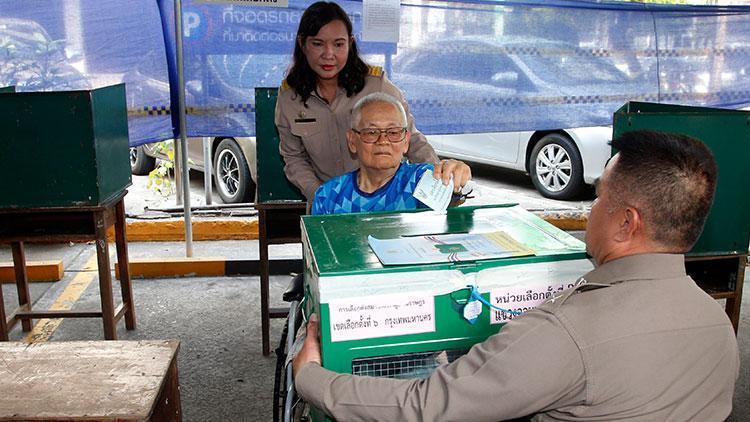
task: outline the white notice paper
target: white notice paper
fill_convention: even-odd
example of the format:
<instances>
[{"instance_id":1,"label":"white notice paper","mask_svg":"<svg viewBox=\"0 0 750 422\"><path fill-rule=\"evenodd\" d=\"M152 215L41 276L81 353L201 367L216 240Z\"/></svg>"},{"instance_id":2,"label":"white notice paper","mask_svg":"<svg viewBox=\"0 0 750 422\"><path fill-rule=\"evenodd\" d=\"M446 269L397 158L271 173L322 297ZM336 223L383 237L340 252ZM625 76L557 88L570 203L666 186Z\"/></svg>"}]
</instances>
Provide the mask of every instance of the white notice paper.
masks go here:
<instances>
[{"instance_id":1,"label":"white notice paper","mask_svg":"<svg viewBox=\"0 0 750 422\"><path fill-rule=\"evenodd\" d=\"M426 170L416 185L413 196L425 205L434 210L440 212L446 212L451 199L453 190L453 180L451 179L448 185L443 185L442 180L438 180L434 178L432 170Z\"/></svg>"},{"instance_id":2,"label":"white notice paper","mask_svg":"<svg viewBox=\"0 0 750 422\"><path fill-rule=\"evenodd\" d=\"M430 332L435 332L435 321L434 296L418 296L407 294L391 294L332 301L328 303L331 335L331 341L335 342Z\"/></svg>"},{"instance_id":3,"label":"white notice paper","mask_svg":"<svg viewBox=\"0 0 750 422\"><path fill-rule=\"evenodd\" d=\"M550 285L544 284L511 286L503 288L493 289L490 292L490 300L493 305L504 309L522 313L526 312L538 306L555 295L567 289L574 287L574 283L557 283ZM514 315L494 309L492 309L490 319L491 324L498 324L505 323L514 318Z\"/></svg>"},{"instance_id":4,"label":"white notice paper","mask_svg":"<svg viewBox=\"0 0 750 422\"><path fill-rule=\"evenodd\" d=\"M362 35L363 41L370 42L377 42L398 43L399 39L400 11L400 0L363 0L363 26Z\"/></svg>"}]
</instances>

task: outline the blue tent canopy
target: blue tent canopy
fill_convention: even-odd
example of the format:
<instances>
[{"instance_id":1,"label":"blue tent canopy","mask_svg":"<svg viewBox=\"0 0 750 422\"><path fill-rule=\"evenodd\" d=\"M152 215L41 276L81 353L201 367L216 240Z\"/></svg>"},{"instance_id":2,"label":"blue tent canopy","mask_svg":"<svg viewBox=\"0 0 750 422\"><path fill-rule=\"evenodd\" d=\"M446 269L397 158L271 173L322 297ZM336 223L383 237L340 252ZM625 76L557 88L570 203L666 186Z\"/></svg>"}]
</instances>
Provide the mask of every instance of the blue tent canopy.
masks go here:
<instances>
[{"instance_id":1,"label":"blue tent canopy","mask_svg":"<svg viewBox=\"0 0 750 422\"><path fill-rule=\"evenodd\" d=\"M391 79L404 90L420 129L428 134L495 132L611 124L612 113L627 100L644 100L679 104L737 108L750 105L750 7L665 6L636 3L579 1L485 1L402 2L400 10L400 38L398 44L362 42L362 1L340 1L352 19L360 48L369 64L384 66ZM177 125L172 118L175 72L173 1L169 0L26 1L0 0L0 86L15 85L18 91L76 89L126 82L131 146L174 137ZM254 86L279 86L289 63L299 18L311 1L290 0L287 8L250 6L183 0L183 23L188 136L254 136Z\"/></svg>"}]
</instances>

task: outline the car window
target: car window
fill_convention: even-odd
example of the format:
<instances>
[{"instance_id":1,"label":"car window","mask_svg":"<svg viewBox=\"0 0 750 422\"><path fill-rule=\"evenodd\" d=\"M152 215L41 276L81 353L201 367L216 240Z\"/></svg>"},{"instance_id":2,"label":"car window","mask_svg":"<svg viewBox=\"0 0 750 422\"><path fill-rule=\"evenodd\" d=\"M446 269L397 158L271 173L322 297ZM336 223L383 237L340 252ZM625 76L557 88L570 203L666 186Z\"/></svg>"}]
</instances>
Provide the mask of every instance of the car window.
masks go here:
<instances>
[{"instance_id":1,"label":"car window","mask_svg":"<svg viewBox=\"0 0 750 422\"><path fill-rule=\"evenodd\" d=\"M596 83L606 83L621 82L627 79L625 74L608 62L606 58L589 57L575 54L574 50L558 49L548 49L547 54L518 56L530 68L539 70L538 77L550 83L561 83L573 85L582 85Z\"/></svg>"},{"instance_id":2,"label":"car window","mask_svg":"<svg viewBox=\"0 0 750 422\"><path fill-rule=\"evenodd\" d=\"M522 77L517 66L506 55L472 51L456 52L456 49L439 50L420 50L403 62L403 66L398 66L396 70L404 73L429 76L437 78L492 85L510 88L514 88Z\"/></svg>"}]
</instances>

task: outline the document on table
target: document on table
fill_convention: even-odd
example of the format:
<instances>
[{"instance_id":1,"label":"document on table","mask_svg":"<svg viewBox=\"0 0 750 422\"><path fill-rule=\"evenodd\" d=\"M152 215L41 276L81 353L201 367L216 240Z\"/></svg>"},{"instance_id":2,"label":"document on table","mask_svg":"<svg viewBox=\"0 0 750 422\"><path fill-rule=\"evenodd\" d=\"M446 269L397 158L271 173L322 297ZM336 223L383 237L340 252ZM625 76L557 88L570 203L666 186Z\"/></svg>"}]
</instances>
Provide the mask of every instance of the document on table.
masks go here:
<instances>
[{"instance_id":1,"label":"document on table","mask_svg":"<svg viewBox=\"0 0 750 422\"><path fill-rule=\"evenodd\" d=\"M534 255L533 251L501 231L482 233L428 235L387 239L378 239L372 236L368 236L368 242L371 248L383 265L399 265L470 261L500 258Z\"/></svg>"},{"instance_id":2,"label":"document on table","mask_svg":"<svg viewBox=\"0 0 750 422\"><path fill-rule=\"evenodd\" d=\"M434 210L440 212L445 212L451 200L453 189L453 180L451 179L447 186L442 184L442 180L438 180L434 178L432 170L426 170L416 185L413 196L425 205Z\"/></svg>"}]
</instances>

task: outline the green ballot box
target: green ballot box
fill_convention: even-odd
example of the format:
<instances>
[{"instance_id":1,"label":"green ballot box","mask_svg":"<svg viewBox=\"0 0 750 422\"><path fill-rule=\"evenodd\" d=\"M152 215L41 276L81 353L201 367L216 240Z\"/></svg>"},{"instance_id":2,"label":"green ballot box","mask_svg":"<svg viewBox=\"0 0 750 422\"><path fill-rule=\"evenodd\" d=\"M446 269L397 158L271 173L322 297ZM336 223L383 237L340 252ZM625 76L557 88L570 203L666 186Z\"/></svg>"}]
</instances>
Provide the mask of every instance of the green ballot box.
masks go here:
<instances>
[{"instance_id":1,"label":"green ballot box","mask_svg":"<svg viewBox=\"0 0 750 422\"><path fill-rule=\"evenodd\" d=\"M739 319L743 278L750 239L750 196L747 191L750 186L750 173L748 169L750 161L750 112L746 111L637 102L628 102L614 114L613 137L618 137L626 132L643 129L683 134L702 140L709 148L715 157L718 167L718 181L713 205L701 236L686 258L688 271L703 289L717 299L726 299L726 310L736 329Z\"/></svg>"},{"instance_id":2,"label":"green ballot box","mask_svg":"<svg viewBox=\"0 0 750 422\"><path fill-rule=\"evenodd\" d=\"M326 216L306 216L302 218L302 232L307 311L319 313L321 324L322 366L338 372L399 378L426 377L440 364L449 362L462 355L473 345L496 333L513 315L509 312L493 309L471 298L472 287L487 302L509 311L522 312L532 308L556 293L573 286L578 278L592 268L583 243L518 206L453 207L446 214L429 211L349 214ZM399 261L391 265L382 264L392 259Z\"/></svg>"},{"instance_id":3,"label":"green ballot box","mask_svg":"<svg viewBox=\"0 0 750 422\"><path fill-rule=\"evenodd\" d=\"M0 92L0 177L0 208L28 208L96 206L121 193L131 182L128 152L128 131L124 83L92 90L49 92Z\"/></svg>"}]
</instances>

